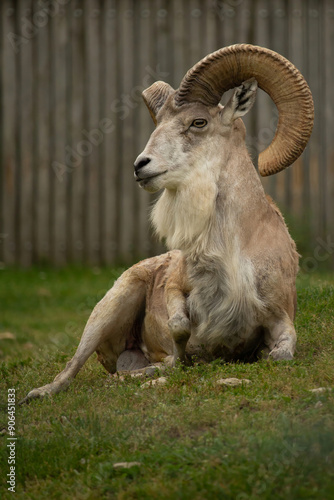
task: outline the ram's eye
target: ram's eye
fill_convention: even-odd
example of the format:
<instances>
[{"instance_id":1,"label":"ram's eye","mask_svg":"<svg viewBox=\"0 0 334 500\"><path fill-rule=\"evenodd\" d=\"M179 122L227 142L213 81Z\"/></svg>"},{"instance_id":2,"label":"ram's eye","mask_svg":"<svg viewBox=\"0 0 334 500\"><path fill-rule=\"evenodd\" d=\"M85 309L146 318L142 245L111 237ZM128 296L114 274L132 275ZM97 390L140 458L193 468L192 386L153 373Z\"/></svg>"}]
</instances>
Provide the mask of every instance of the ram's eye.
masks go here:
<instances>
[{"instance_id":1,"label":"ram's eye","mask_svg":"<svg viewBox=\"0 0 334 500\"><path fill-rule=\"evenodd\" d=\"M203 119L195 119L192 123L191 127L192 126L193 126L197 128L202 128L206 126L207 124L207 120Z\"/></svg>"}]
</instances>

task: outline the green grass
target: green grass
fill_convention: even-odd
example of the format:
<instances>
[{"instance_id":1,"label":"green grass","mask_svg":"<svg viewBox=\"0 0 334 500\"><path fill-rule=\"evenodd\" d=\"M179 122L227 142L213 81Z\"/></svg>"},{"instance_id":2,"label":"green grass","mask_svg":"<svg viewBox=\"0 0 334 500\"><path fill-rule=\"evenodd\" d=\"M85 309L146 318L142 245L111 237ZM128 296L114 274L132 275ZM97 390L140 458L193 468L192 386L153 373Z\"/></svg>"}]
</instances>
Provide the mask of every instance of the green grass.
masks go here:
<instances>
[{"instance_id":1,"label":"green grass","mask_svg":"<svg viewBox=\"0 0 334 500\"><path fill-rule=\"evenodd\" d=\"M186 368L179 366L168 374L167 386L141 389L142 380L129 378L124 381L109 377L93 355L66 392L16 408L16 498L41 499L180 499L334 499L334 390L316 394L308 390L317 387L334 387L334 275L300 276L298 284L299 309L296 320L298 346L294 362L262 362L251 364L217 362ZM9 332L14 338L1 340L1 412L0 430L6 428L7 388L15 388L18 401L31 389L51 381L73 354L91 310L122 270L69 268L61 270L44 269L24 271L5 269L0 272L0 333ZM0 459L0 498L12 498L6 484L8 468L7 435L2 431L0 438L2 443ZM214 382L223 377L249 378L252 384L234 388L219 387ZM113 463L134 460L141 463L129 469L115 470Z\"/></svg>"}]
</instances>

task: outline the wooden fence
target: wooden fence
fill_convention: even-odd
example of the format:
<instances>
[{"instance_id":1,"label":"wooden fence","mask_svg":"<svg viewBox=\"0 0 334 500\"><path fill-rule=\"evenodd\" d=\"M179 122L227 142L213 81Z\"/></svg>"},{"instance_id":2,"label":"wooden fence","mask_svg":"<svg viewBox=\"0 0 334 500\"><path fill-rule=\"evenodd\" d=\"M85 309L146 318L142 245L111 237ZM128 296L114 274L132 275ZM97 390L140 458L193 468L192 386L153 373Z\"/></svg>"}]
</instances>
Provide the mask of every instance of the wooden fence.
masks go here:
<instances>
[{"instance_id":1,"label":"wooden fence","mask_svg":"<svg viewBox=\"0 0 334 500\"><path fill-rule=\"evenodd\" d=\"M0 261L6 265L17 264L25 266L44 261L60 265L70 262L87 262L93 264L110 264L118 260L126 261L160 252L162 247L151 237L148 213L153 197L139 189L133 179L133 162L145 144L154 126L139 93L159 78L177 87L186 70L207 54L229 44L244 42L266 46L289 58L302 72L308 81L314 96L316 117L314 130L308 148L292 168L264 181L265 187L284 210L310 229L312 241L321 248L312 260L333 258L334 215L334 0L118 0L2 0L0 5L1 21L0 53L1 61L0 88L1 103L0 122L0 208ZM276 110L269 98L260 92L255 108L246 119L249 147L254 157L267 145L274 133L277 120Z\"/></svg>"}]
</instances>

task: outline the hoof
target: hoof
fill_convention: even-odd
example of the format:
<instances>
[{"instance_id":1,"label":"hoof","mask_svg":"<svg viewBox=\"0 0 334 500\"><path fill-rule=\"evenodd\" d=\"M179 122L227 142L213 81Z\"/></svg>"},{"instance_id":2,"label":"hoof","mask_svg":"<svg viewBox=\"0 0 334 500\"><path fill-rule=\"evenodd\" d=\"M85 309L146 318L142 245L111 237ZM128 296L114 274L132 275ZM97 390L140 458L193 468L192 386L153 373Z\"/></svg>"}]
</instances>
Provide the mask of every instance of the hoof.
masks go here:
<instances>
[{"instance_id":1,"label":"hoof","mask_svg":"<svg viewBox=\"0 0 334 500\"><path fill-rule=\"evenodd\" d=\"M30 402L31 400L36 399L42 398L46 396L50 396L52 393L51 384L48 384L48 385L35 389L29 392L27 396L20 401L19 400L19 405L25 404Z\"/></svg>"},{"instance_id":2,"label":"hoof","mask_svg":"<svg viewBox=\"0 0 334 500\"><path fill-rule=\"evenodd\" d=\"M286 360L289 361L293 359L293 354L290 349L281 347L282 348L279 347L275 348L269 353L269 357L276 361Z\"/></svg>"}]
</instances>

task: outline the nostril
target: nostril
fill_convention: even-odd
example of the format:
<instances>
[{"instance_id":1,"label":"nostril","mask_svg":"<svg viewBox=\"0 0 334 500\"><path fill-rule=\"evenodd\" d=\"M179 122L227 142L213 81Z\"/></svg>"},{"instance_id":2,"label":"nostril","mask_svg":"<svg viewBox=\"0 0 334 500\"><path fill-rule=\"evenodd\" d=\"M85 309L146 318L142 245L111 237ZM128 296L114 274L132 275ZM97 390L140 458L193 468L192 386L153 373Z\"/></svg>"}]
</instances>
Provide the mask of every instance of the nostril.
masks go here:
<instances>
[{"instance_id":1,"label":"nostril","mask_svg":"<svg viewBox=\"0 0 334 500\"><path fill-rule=\"evenodd\" d=\"M148 164L151 160L150 158L146 157L142 158L138 158L134 164L134 168L136 172Z\"/></svg>"}]
</instances>

